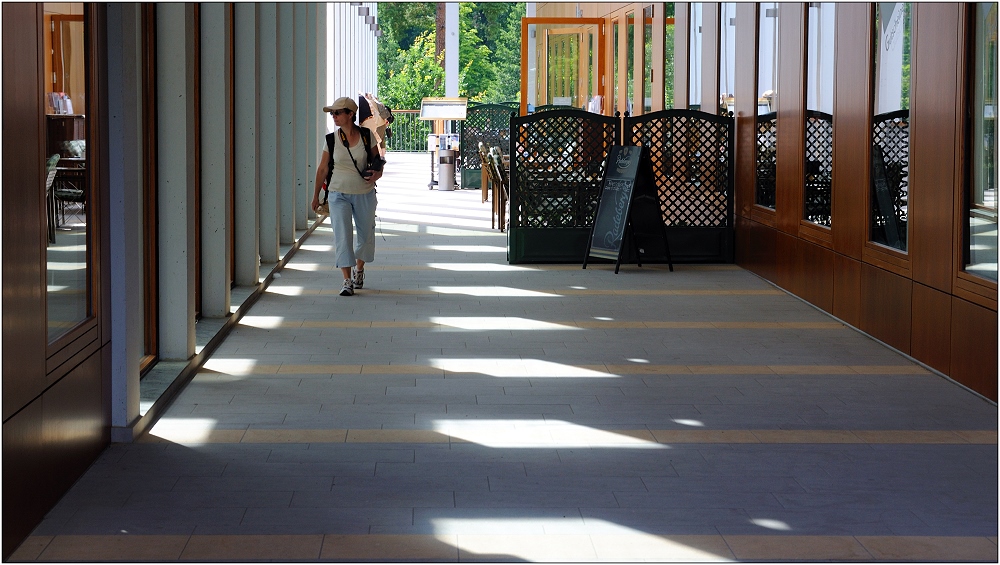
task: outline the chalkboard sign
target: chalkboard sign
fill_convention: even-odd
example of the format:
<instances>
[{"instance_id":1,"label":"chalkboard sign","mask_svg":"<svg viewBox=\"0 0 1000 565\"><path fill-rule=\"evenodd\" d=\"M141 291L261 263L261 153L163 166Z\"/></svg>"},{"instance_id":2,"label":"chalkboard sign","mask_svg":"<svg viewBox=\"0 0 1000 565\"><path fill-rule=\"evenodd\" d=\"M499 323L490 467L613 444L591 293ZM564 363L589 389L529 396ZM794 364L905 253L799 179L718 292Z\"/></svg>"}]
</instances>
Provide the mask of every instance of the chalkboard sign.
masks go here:
<instances>
[{"instance_id":1,"label":"chalkboard sign","mask_svg":"<svg viewBox=\"0 0 1000 565\"><path fill-rule=\"evenodd\" d=\"M651 166L647 149L640 146L613 146L609 154L607 170L590 239L588 251L583 263L584 270L590 256L616 261L615 273L619 272L624 242L629 239L636 248L636 255L640 261L647 248L661 249L670 264L669 251L658 199L653 188ZM636 232L636 226L641 228L641 234Z\"/></svg>"}]
</instances>

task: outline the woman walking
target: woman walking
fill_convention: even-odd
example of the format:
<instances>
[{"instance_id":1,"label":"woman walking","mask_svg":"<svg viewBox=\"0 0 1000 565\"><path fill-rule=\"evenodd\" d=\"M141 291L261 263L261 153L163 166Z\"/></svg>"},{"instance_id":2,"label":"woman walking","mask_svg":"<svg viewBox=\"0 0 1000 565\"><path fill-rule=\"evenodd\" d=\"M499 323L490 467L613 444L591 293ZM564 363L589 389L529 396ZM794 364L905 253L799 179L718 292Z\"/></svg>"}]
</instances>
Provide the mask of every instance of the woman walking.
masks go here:
<instances>
[{"instance_id":1,"label":"woman walking","mask_svg":"<svg viewBox=\"0 0 1000 565\"><path fill-rule=\"evenodd\" d=\"M325 183L328 191L329 218L333 232L337 267L341 269L344 279L340 296L353 296L355 289L364 288L364 265L374 260L375 242L374 232L377 201L375 183L382 175L383 162L376 147L372 146L371 131L354 124L358 106L351 98L342 97L322 110L332 115L336 128L332 133L326 135L326 146L317 168L312 209L317 210L320 204L320 192ZM353 238L355 228L358 234L356 244Z\"/></svg>"}]
</instances>

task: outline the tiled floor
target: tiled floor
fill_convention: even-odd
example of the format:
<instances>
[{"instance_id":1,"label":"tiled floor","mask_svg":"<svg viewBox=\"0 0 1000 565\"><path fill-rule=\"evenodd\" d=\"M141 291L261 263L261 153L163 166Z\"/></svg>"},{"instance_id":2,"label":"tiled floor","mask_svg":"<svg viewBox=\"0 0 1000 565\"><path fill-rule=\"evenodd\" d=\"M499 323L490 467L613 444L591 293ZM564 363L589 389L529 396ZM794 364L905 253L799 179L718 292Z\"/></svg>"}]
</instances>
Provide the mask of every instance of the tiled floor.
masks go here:
<instances>
[{"instance_id":1,"label":"tiled floor","mask_svg":"<svg viewBox=\"0 0 1000 565\"><path fill-rule=\"evenodd\" d=\"M365 289L342 298L327 225L318 229L142 442L111 446L13 556L18 561L390 560L395 561L678 561L784 560L997 561L997 407L734 266L624 267L618 276L606 265L507 265L504 234L489 229L489 204L480 203L479 191L429 192L426 155L399 157L380 185L377 260L368 266Z\"/></svg>"}]
</instances>

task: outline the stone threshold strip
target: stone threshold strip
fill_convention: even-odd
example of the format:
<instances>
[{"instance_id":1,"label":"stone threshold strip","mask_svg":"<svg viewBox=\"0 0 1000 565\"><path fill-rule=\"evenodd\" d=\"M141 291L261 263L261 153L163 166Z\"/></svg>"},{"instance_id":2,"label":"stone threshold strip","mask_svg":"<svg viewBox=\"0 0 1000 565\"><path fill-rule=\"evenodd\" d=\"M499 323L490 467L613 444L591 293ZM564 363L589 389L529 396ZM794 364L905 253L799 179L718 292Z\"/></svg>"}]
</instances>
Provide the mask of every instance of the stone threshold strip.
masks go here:
<instances>
[{"instance_id":1,"label":"stone threshold strip","mask_svg":"<svg viewBox=\"0 0 1000 565\"><path fill-rule=\"evenodd\" d=\"M652 321L538 321L515 317L495 317L473 316L447 318L454 323L439 321L370 321L316 320L272 320L268 317L256 316L245 316L240 322L245 325L265 327L269 329L357 329L361 328L382 329L455 329L457 323L460 329L468 329L463 324L474 324L478 321L490 323L488 329L497 330L538 329L538 325L544 324L545 329L765 329L788 330L815 329L847 329L844 324L837 322L674 322Z\"/></svg>"},{"instance_id":2,"label":"stone threshold strip","mask_svg":"<svg viewBox=\"0 0 1000 565\"><path fill-rule=\"evenodd\" d=\"M555 562L622 562L639 561L676 562L774 561L997 562L997 537L941 536L861 536L789 535L668 535L638 532L622 534L474 534L392 535L388 534L240 535L62 535L29 537L10 558L16 562L74 562L273 561L422 561L439 562L514 561Z\"/></svg>"},{"instance_id":3,"label":"stone threshold strip","mask_svg":"<svg viewBox=\"0 0 1000 565\"><path fill-rule=\"evenodd\" d=\"M411 364L254 364L242 359L210 359L204 366L203 371L241 376L256 374L332 375L337 374L411 374L425 376L436 376L479 374L492 369L502 372L504 377L538 377L540 364L550 372L556 364L520 359L498 360L448 360L449 367ZM614 377L620 375L658 375L666 377L673 375L902 375L924 376L933 373L929 370L914 364L890 365L666 365L637 363L623 364L565 365L567 376L600 377Z\"/></svg>"},{"instance_id":4,"label":"stone threshold strip","mask_svg":"<svg viewBox=\"0 0 1000 565\"><path fill-rule=\"evenodd\" d=\"M627 448L665 446L672 444L857 444L876 445L899 444L926 444L997 445L997 430L690 430L608 429L594 430L555 423L551 425L537 424L526 427L490 431L490 439L500 445L527 447L593 446L604 448L619 446ZM164 422L136 441L154 443L200 444L215 443L269 444L374 443L423 444L468 444L476 441L433 430L409 429L191 429L180 422L175 426Z\"/></svg>"}]
</instances>

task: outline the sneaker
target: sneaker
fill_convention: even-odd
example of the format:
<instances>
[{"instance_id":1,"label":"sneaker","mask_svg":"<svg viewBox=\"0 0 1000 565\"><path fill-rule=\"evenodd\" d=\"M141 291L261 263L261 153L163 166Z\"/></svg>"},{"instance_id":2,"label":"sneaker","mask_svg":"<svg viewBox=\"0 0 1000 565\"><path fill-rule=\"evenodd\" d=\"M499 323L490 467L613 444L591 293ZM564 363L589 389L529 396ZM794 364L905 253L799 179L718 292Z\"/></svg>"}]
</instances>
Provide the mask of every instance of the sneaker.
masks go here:
<instances>
[{"instance_id":1,"label":"sneaker","mask_svg":"<svg viewBox=\"0 0 1000 565\"><path fill-rule=\"evenodd\" d=\"M354 293L354 286L351 279L345 279L343 287L340 292L340 296L352 296Z\"/></svg>"},{"instance_id":2,"label":"sneaker","mask_svg":"<svg viewBox=\"0 0 1000 565\"><path fill-rule=\"evenodd\" d=\"M363 269L358 271L357 267L352 267L352 279L354 288L359 289L363 288L364 284L364 278L365 272Z\"/></svg>"}]
</instances>

